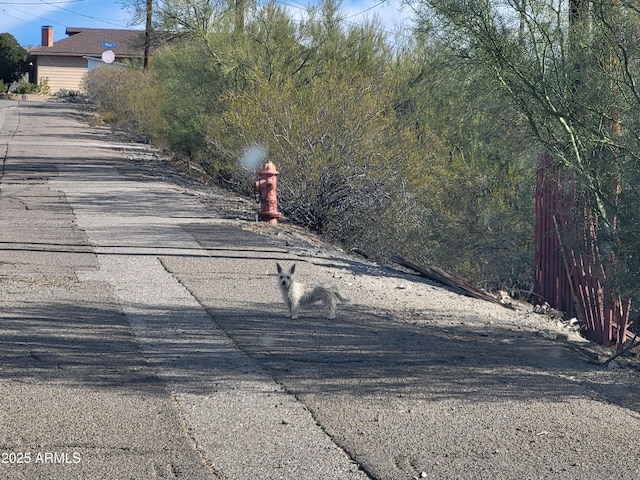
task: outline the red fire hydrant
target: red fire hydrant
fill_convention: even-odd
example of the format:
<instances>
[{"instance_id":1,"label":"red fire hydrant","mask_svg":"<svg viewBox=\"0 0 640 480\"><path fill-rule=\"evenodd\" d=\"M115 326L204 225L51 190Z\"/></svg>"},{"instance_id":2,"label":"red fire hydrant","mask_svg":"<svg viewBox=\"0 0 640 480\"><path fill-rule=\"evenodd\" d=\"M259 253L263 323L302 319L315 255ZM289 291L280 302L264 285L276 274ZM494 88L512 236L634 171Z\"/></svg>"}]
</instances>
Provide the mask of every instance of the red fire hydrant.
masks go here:
<instances>
[{"instance_id":1,"label":"red fire hydrant","mask_svg":"<svg viewBox=\"0 0 640 480\"><path fill-rule=\"evenodd\" d=\"M278 218L282 217L282 213L278 212L277 195L277 176L279 173L276 169L275 165L269 160L258 173L259 178L254 185L254 190L260 197L260 210L257 218L262 221L266 221L272 224L277 224Z\"/></svg>"}]
</instances>

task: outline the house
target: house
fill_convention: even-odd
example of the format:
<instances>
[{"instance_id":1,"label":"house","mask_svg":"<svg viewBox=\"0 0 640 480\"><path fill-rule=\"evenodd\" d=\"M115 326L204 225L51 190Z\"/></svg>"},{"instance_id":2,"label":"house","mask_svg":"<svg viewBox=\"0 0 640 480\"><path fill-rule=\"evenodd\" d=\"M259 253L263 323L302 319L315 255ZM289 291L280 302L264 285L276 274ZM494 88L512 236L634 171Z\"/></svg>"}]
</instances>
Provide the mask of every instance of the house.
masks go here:
<instances>
[{"instance_id":1,"label":"house","mask_svg":"<svg viewBox=\"0 0 640 480\"><path fill-rule=\"evenodd\" d=\"M84 90L84 80L89 69L89 59L104 59L106 63L119 62L126 60L138 60L142 62L144 51L144 31L136 30L81 28L66 28L67 37L57 42L53 43L53 26L43 26L41 46L31 48L28 53L27 61L30 65L29 79L30 83L42 83L43 78L47 80L52 94L62 89L80 91Z\"/></svg>"}]
</instances>

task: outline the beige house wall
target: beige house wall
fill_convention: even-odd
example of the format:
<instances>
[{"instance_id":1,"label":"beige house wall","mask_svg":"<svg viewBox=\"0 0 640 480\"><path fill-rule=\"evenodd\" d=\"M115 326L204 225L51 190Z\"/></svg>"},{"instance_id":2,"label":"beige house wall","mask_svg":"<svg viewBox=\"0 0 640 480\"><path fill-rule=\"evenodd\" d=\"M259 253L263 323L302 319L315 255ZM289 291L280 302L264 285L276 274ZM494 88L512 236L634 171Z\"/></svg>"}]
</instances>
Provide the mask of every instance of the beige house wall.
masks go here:
<instances>
[{"instance_id":1,"label":"beige house wall","mask_svg":"<svg viewBox=\"0 0 640 480\"><path fill-rule=\"evenodd\" d=\"M39 84L42 83L42 79L47 78L52 94L57 92L62 89L85 91L84 83L88 70L88 63L86 59L77 57L43 56L39 56L37 67L37 80Z\"/></svg>"}]
</instances>

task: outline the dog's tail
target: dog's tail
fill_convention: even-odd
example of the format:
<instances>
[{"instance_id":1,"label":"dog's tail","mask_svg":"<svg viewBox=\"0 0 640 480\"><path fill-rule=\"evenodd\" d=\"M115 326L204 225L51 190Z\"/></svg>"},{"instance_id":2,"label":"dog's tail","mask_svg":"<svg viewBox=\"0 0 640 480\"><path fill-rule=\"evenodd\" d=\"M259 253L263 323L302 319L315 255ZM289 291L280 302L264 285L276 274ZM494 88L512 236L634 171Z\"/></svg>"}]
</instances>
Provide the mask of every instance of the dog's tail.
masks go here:
<instances>
[{"instance_id":1,"label":"dog's tail","mask_svg":"<svg viewBox=\"0 0 640 480\"><path fill-rule=\"evenodd\" d=\"M340 303L347 305L351 305L352 304L352 300L343 296L339 291L337 292L336 292L338 300L339 298Z\"/></svg>"},{"instance_id":2,"label":"dog's tail","mask_svg":"<svg viewBox=\"0 0 640 480\"><path fill-rule=\"evenodd\" d=\"M341 294L340 299L341 303L345 304L346 305L350 305L352 304L352 300L348 298L344 297Z\"/></svg>"},{"instance_id":3,"label":"dog's tail","mask_svg":"<svg viewBox=\"0 0 640 480\"><path fill-rule=\"evenodd\" d=\"M325 284L321 285L323 286L333 294L339 301L342 304L350 305L352 303L351 299L344 297L341 293L338 287L333 283L328 283L330 284Z\"/></svg>"}]
</instances>

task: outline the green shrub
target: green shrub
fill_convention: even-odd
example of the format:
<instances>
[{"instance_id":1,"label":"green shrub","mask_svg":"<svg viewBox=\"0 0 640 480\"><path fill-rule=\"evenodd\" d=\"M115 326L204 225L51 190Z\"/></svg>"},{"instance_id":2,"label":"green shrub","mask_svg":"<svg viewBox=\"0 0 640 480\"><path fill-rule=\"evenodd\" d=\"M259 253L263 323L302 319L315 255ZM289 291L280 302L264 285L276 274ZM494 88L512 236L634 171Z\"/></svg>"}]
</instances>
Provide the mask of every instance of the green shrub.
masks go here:
<instances>
[{"instance_id":1,"label":"green shrub","mask_svg":"<svg viewBox=\"0 0 640 480\"><path fill-rule=\"evenodd\" d=\"M15 90L15 93L20 94L30 94L49 95L51 92L48 82L48 78L41 78L39 84L31 83L24 80L21 80Z\"/></svg>"},{"instance_id":2,"label":"green shrub","mask_svg":"<svg viewBox=\"0 0 640 480\"><path fill-rule=\"evenodd\" d=\"M55 96L62 99L66 99L73 100L82 98L84 96L81 91L77 90L63 89L61 89L55 93Z\"/></svg>"}]
</instances>

